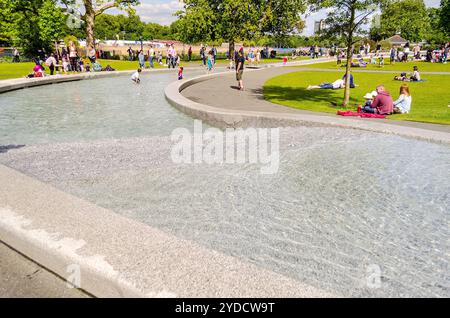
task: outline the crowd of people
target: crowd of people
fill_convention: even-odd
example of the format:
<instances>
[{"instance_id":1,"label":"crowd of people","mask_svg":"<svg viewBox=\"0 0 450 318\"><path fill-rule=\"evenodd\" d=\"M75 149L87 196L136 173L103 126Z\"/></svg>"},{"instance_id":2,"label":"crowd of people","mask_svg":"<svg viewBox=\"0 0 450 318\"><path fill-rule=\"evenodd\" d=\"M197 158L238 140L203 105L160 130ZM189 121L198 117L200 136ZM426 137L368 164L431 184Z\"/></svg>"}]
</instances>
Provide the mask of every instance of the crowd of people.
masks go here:
<instances>
[{"instance_id":1,"label":"crowd of people","mask_svg":"<svg viewBox=\"0 0 450 318\"><path fill-rule=\"evenodd\" d=\"M88 72L95 71L93 72L108 71L114 71L116 70L109 65L102 67L97 61L97 59L103 56L104 52L95 50L95 47L90 47L86 52L86 61L83 59L80 51L73 41L70 41L68 47L65 46L60 49L56 49L55 52L46 55L43 50L40 51L37 57L33 59L35 64L31 73L26 76L29 78L42 77L62 73L66 74L70 72ZM48 69L48 73L46 68L46 66Z\"/></svg>"}]
</instances>

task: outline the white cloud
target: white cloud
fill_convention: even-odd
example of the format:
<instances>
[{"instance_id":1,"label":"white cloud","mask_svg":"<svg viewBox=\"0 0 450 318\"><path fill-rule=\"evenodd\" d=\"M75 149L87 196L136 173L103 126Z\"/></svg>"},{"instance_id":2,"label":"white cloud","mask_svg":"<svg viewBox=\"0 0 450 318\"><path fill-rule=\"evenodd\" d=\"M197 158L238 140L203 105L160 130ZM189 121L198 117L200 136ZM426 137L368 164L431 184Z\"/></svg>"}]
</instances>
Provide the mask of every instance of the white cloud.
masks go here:
<instances>
[{"instance_id":1,"label":"white cloud","mask_svg":"<svg viewBox=\"0 0 450 318\"><path fill-rule=\"evenodd\" d=\"M142 21L149 22L153 22L161 24L168 25L177 19L173 14L179 10L183 9L183 3L179 1L174 0L170 1L159 1L141 0L141 5L136 7L137 14L140 16Z\"/></svg>"}]
</instances>

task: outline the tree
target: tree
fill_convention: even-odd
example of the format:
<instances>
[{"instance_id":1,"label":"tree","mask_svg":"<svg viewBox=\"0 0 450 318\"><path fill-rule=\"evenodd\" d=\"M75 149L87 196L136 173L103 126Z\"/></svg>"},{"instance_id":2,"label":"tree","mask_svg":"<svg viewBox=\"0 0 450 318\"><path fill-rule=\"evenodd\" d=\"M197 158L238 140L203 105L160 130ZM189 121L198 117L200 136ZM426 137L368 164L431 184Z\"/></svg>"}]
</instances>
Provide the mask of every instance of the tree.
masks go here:
<instances>
[{"instance_id":1,"label":"tree","mask_svg":"<svg viewBox=\"0 0 450 318\"><path fill-rule=\"evenodd\" d=\"M103 0L83 0L82 3L84 10L84 14L82 15L82 19L85 23L86 33L86 50L90 47L94 47L95 41L95 18L102 14L107 10L113 8L117 8L127 10L132 13L132 6L139 4L139 0L113 0L109 1ZM62 3L68 8L75 6L77 2L76 0L61 0L61 4Z\"/></svg>"},{"instance_id":2,"label":"tree","mask_svg":"<svg viewBox=\"0 0 450 318\"><path fill-rule=\"evenodd\" d=\"M444 43L448 41L447 35L445 34L444 27L441 23L441 8L427 8L427 12L429 19L430 26L425 33L424 39L430 44L436 45L435 44L439 45Z\"/></svg>"},{"instance_id":3,"label":"tree","mask_svg":"<svg viewBox=\"0 0 450 318\"><path fill-rule=\"evenodd\" d=\"M448 35L450 35L450 0L441 0L440 7L440 24L444 32Z\"/></svg>"},{"instance_id":4,"label":"tree","mask_svg":"<svg viewBox=\"0 0 450 318\"><path fill-rule=\"evenodd\" d=\"M277 42L286 43L288 42L288 37L292 32L301 33L305 26L305 22L300 18L300 14L306 11L306 1L300 0L289 0L281 1L267 0L262 5L262 10L264 10L264 14L262 24L264 33L273 37Z\"/></svg>"},{"instance_id":5,"label":"tree","mask_svg":"<svg viewBox=\"0 0 450 318\"><path fill-rule=\"evenodd\" d=\"M372 34L376 33L380 37L383 39L387 38L395 34L401 34L402 37L410 41L416 42L422 40L430 28L430 22L427 10L423 0L388 0L381 7L381 13L379 25L373 27Z\"/></svg>"},{"instance_id":6,"label":"tree","mask_svg":"<svg viewBox=\"0 0 450 318\"><path fill-rule=\"evenodd\" d=\"M326 27L324 31L328 36L339 35L345 39L347 55L347 62L345 75L346 75L343 106L348 107L350 96L350 76L349 76L353 53L354 44L359 41L358 35L362 35L368 33L364 28L365 24L367 24L370 16L377 10L380 3L380 0L337 0L333 1L329 0L311 0L311 10L315 11L322 8L330 8L332 9L328 14L325 20Z\"/></svg>"},{"instance_id":7,"label":"tree","mask_svg":"<svg viewBox=\"0 0 450 318\"><path fill-rule=\"evenodd\" d=\"M234 57L234 45L237 40L252 40L258 38L261 34L268 33L281 35L285 35L296 28L301 28L301 23L300 13L306 8L304 0L243 0L239 1L231 0L184 0L184 10L177 13L180 19L178 27L180 39L186 42L194 42L226 40L229 44L230 57Z\"/></svg>"},{"instance_id":8,"label":"tree","mask_svg":"<svg viewBox=\"0 0 450 318\"><path fill-rule=\"evenodd\" d=\"M58 40L63 32L65 17L61 9L57 4L56 0L0 0L0 15L2 18L0 28L7 27L9 32L2 36L7 41L22 47L25 55L30 56L36 55L39 50L51 51L53 46L54 41Z\"/></svg>"}]
</instances>

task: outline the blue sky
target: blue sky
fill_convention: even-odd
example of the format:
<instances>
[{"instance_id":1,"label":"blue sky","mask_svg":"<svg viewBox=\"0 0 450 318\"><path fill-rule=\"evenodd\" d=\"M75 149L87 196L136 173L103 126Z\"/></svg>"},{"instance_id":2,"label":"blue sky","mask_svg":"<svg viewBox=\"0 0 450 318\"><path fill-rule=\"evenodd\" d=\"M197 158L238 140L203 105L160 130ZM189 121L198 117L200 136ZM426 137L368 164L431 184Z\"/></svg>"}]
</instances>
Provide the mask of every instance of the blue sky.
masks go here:
<instances>
[{"instance_id":1,"label":"blue sky","mask_svg":"<svg viewBox=\"0 0 450 318\"><path fill-rule=\"evenodd\" d=\"M141 4L136 7L137 13L143 21L148 22L155 22L161 24L168 25L176 19L173 15L176 11L182 9L182 4L177 0L140 0ZM315 20L319 20L327 14L324 12L320 12L309 16L306 20L306 28L304 32L305 35L311 35L313 31L314 23ZM440 0L425 0L425 3L429 6L438 7Z\"/></svg>"}]
</instances>

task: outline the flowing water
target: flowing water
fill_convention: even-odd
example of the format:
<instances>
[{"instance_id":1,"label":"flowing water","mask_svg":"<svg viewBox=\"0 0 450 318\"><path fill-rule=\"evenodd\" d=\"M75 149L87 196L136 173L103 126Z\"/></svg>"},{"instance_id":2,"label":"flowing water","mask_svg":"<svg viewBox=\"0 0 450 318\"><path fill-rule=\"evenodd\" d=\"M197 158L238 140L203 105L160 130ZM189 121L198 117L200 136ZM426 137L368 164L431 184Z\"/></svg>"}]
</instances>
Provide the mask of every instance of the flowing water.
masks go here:
<instances>
[{"instance_id":1,"label":"flowing water","mask_svg":"<svg viewBox=\"0 0 450 318\"><path fill-rule=\"evenodd\" d=\"M163 89L172 79L170 74L143 75L141 86L132 85L127 77L84 81L23 90L0 95L0 150L0 162L66 191L123 215L252 263L342 296L450 296L450 216L450 147L388 135L346 129L315 127L284 128L280 130L280 161L278 173L262 176L259 164L176 164L171 159L171 132L179 126L193 130L193 120L170 107L163 97ZM25 145L20 148L6 145Z\"/></svg>"}]
</instances>

